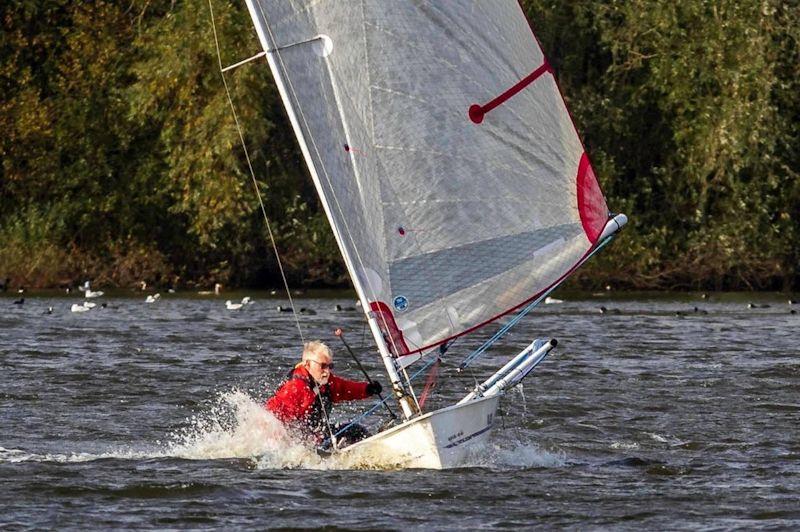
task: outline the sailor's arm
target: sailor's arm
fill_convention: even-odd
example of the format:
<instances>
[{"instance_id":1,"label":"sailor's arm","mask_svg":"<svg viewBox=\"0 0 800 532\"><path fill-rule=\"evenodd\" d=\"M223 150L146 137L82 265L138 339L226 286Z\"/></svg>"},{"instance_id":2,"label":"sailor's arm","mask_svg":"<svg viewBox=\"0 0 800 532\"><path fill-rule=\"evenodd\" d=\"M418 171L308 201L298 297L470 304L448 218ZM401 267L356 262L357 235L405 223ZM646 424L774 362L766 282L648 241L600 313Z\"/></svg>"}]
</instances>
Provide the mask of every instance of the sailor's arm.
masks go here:
<instances>
[{"instance_id":1,"label":"sailor's arm","mask_svg":"<svg viewBox=\"0 0 800 532\"><path fill-rule=\"evenodd\" d=\"M369 383L365 381L361 382L348 380L332 374L329 379L329 383L331 391L331 395L333 402L339 402L343 401L365 399L371 395L367 390Z\"/></svg>"}]
</instances>

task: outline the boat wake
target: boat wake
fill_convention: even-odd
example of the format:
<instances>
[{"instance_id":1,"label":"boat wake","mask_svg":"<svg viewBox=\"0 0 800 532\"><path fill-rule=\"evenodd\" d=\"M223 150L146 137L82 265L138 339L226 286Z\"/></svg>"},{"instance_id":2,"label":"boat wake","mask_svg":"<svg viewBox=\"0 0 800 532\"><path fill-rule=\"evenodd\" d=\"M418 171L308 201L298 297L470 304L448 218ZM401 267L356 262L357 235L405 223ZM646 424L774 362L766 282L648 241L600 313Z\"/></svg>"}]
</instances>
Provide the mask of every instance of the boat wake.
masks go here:
<instances>
[{"instance_id":1,"label":"boat wake","mask_svg":"<svg viewBox=\"0 0 800 532\"><path fill-rule=\"evenodd\" d=\"M118 448L99 453L34 453L21 450L0 448L0 463L37 462L75 463L106 459L136 460L149 459L178 459L197 460L242 459L253 460L257 469L395 469L399 467L390 456L377 456L365 463L363 458L356 462L346 455L325 458L318 455L311 446L300 443L287 432L281 423L258 402L243 391L234 390L218 394L211 407L188 418L187 426L170 434L166 441L141 448ZM463 467L485 467L495 469L513 469L543 467L560 467L567 462L562 454L549 452L527 442L505 439L477 446Z\"/></svg>"},{"instance_id":2,"label":"boat wake","mask_svg":"<svg viewBox=\"0 0 800 532\"><path fill-rule=\"evenodd\" d=\"M566 454L560 452L553 452L543 449L538 445L529 441L519 441L496 438L481 447L477 447L465 467L485 467L503 470L514 469L547 468L561 467L567 464Z\"/></svg>"},{"instance_id":3,"label":"boat wake","mask_svg":"<svg viewBox=\"0 0 800 532\"><path fill-rule=\"evenodd\" d=\"M41 462L76 463L107 459L133 460L156 459L212 460L219 459L250 459L255 461L258 467L267 467L276 469L325 467L323 460L314 450L293 440L281 423L245 392L234 390L219 394L210 408L192 416L187 421L187 426L168 435L165 442L158 441L153 444L134 448L117 447L104 452L84 453L39 453L0 447L0 463Z\"/></svg>"},{"instance_id":4,"label":"boat wake","mask_svg":"<svg viewBox=\"0 0 800 532\"><path fill-rule=\"evenodd\" d=\"M0 446L0 464L7 463L36 462L77 463L105 459L139 459L154 458L153 453L144 452L122 451L111 451L107 453L93 454L95 453L35 453L18 449L7 449Z\"/></svg>"},{"instance_id":5,"label":"boat wake","mask_svg":"<svg viewBox=\"0 0 800 532\"><path fill-rule=\"evenodd\" d=\"M395 469L400 467L393 456L371 456L365 462L363 454L356 460L346 454L341 456L321 457L312 447L297 442L276 418L248 395L240 390L219 394L216 405L204 413L191 417L189 426L173 435L173 442L168 445L168 455L176 458L195 459L254 458L257 469L321 469L332 470L355 469ZM567 462L563 454L546 451L538 446L527 442L504 439L500 442L477 446L464 467L486 467L498 469L511 469L562 466Z\"/></svg>"}]
</instances>

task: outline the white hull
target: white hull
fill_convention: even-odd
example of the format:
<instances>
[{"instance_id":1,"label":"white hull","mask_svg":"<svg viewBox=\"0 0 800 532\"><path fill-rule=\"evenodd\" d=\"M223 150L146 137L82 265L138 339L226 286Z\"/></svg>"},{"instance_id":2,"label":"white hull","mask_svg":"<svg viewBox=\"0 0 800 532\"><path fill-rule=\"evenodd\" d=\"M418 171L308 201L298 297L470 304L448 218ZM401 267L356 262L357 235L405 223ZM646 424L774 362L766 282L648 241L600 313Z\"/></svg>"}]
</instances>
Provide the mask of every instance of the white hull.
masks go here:
<instances>
[{"instance_id":1,"label":"white hull","mask_svg":"<svg viewBox=\"0 0 800 532\"><path fill-rule=\"evenodd\" d=\"M337 457L352 467L412 468L446 469L464 465L474 448L487 440L491 432L500 395L482 398L434 411L377 434L340 451Z\"/></svg>"}]
</instances>

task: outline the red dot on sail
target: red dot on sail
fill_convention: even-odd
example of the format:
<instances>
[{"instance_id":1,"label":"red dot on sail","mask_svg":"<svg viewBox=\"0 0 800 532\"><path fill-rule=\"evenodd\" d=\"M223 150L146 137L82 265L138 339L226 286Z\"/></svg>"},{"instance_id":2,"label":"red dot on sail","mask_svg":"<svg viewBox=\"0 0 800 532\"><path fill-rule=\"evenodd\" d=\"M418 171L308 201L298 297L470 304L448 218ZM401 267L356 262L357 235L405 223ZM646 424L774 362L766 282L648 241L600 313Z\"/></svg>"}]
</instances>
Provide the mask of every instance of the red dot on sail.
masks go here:
<instances>
[{"instance_id":1,"label":"red dot on sail","mask_svg":"<svg viewBox=\"0 0 800 532\"><path fill-rule=\"evenodd\" d=\"M349 152L350 150L350 146L348 144L344 144L344 147L345 151Z\"/></svg>"},{"instance_id":2,"label":"red dot on sail","mask_svg":"<svg viewBox=\"0 0 800 532\"><path fill-rule=\"evenodd\" d=\"M402 236L406 235L405 234L405 229L402 227L398 227L398 233Z\"/></svg>"},{"instance_id":3,"label":"red dot on sail","mask_svg":"<svg viewBox=\"0 0 800 532\"><path fill-rule=\"evenodd\" d=\"M485 114L481 105L474 104L469 107L469 112L468 110L469 117L473 122L477 124L482 122Z\"/></svg>"}]
</instances>

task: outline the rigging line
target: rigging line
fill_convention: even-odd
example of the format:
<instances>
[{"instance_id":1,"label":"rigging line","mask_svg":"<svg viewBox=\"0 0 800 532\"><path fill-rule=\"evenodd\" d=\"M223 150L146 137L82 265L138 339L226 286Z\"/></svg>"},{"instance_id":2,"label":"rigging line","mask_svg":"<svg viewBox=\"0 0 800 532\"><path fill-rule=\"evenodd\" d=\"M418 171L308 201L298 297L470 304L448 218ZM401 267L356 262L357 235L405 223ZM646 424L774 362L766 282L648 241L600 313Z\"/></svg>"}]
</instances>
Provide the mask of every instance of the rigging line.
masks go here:
<instances>
[{"instance_id":1,"label":"rigging line","mask_svg":"<svg viewBox=\"0 0 800 532\"><path fill-rule=\"evenodd\" d=\"M328 172L324 164L319 164L323 172L340 217L344 226L344 232L348 238L357 260L363 270L365 266L354 240L342 208L340 204ZM304 126L307 131L311 132L308 122L290 76L286 75L286 79L289 90L291 90L292 96L298 104L297 109ZM257 3L264 21L264 25L268 32L273 43L277 42L274 34L260 3ZM323 159L321 155L315 139L313 135L309 135L310 144L312 145L317 158L321 163ZM282 69L288 73L288 72L281 53L277 50L274 54L280 63ZM385 330L390 331L389 325L383 313L376 313L383 324ZM378 301L375 292L368 279L365 288L370 290L373 300ZM388 335L395 353L399 352L398 348L392 334ZM364 312L368 313L371 309L364 308Z\"/></svg>"},{"instance_id":2,"label":"rigging line","mask_svg":"<svg viewBox=\"0 0 800 532\"><path fill-rule=\"evenodd\" d=\"M333 426L331 424L330 418L328 413L326 409L322 398L320 389L318 384L314 380L314 391L321 407L325 420L326 425L328 429L330 436L330 440L334 449L334 450L338 450L338 445L336 437L337 434L334 434Z\"/></svg>"},{"instance_id":3,"label":"rigging line","mask_svg":"<svg viewBox=\"0 0 800 532\"><path fill-rule=\"evenodd\" d=\"M384 403L389 399L389 395L385 398L383 398L378 401L371 407L359 415L343 426L336 432L335 436L338 436L344 432L350 427L356 424L373 413L378 410L382 403ZM428 361L415 373L410 377L411 381L415 379L424 372L438 360L438 357Z\"/></svg>"},{"instance_id":4,"label":"rigging line","mask_svg":"<svg viewBox=\"0 0 800 532\"><path fill-rule=\"evenodd\" d=\"M220 73L234 120L236 128L244 153L249 171L262 214L265 221L270 241L275 255L286 293L290 303L298 332L302 343L306 342L290 291L271 226L262 198L240 124L224 73L214 16L212 0L208 0L213 34Z\"/></svg>"},{"instance_id":5,"label":"rigging line","mask_svg":"<svg viewBox=\"0 0 800 532\"><path fill-rule=\"evenodd\" d=\"M470 365L474 360L485 352L490 347L503 336L526 315L551 293L562 284L566 278L563 278L540 294L540 296L532 301L507 323L503 326L488 340L481 346L468 356L459 366L459 371L462 371ZM585 263L595 254L613 240L614 235L612 235L595 245L592 249L573 266L572 272Z\"/></svg>"},{"instance_id":6,"label":"rigging line","mask_svg":"<svg viewBox=\"0 0 800 532\"><path fill-rule=\"evenodd\" d=\"M545 292L538 298L533 301L524 308L481 346L466 358L457 369L461 372L470 365L472 361L481 355L498 340L504 336L508 331L544 299L548 295L556 288L555 287Z\"/></svg>"}]
</instances>

